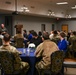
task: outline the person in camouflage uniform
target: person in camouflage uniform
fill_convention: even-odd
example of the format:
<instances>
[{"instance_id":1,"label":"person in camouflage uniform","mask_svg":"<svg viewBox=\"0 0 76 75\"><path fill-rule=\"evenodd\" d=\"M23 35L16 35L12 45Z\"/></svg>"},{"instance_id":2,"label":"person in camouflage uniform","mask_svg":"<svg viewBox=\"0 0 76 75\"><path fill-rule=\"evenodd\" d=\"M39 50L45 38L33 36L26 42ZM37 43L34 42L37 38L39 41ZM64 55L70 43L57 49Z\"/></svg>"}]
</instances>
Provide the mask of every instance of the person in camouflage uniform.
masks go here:
<instances>
[{"instance_id":1,"label":"person in camouflage uniform","mask_svg":"<svg viewBox=\"0 0 76 75\"><path fill-rule=\"evenodd\" d=\"M24 73L29 69L29 64L26 62L22 62L20 56L19 58L19 54L21 54L21 52L20 52L14 47L10 45L10 35L8 34L4 34L3 40L3 44L4 45L0 46L0 50L6 50L10 52L14 52L18 54L15 55L15 64L16 62L15 67L16 70L21 69L23 74Z\"/></svg>"},{"instance_id":2,"label":"person in camouflage uniform","mask_svg":"<svg viewBox=\"0 0 76 75\"><path fill-rule=\"evenodd\" d=\"M74 57L74 52L75 52L75 55L76 55L76 31L73 31L72 37L70 37L68 41L69 41L69 46L68 47L67 55L68 57ZM76 57L76 56L75 57Z\"/></svg>"},{"instance_id":3,"label":"person in camouflage uniform","mask_svg":"<svg viewBox=\"0 0 76 75\"><path fill-rule=\"evenodd\" d=\"M37 70L42 69L47 69L45 68L49 69L51 64L51 61L50 56L53 52L58 50L58 46L53 42L49 40L49 35L47 34L43 34L43 38L41 39L43 39L43 43L39 44L36 49L35 53L36 57L42 57L42 58L38 63L37 61L36 66Z\"/></svg>"},{"instance_id":4,"label":"person in camouflage uniform","mask_svg":"<svg viewBox=\"0 0 76 75\"><path fill-rule=\"evenodd\" d=\"M7 29L4 24L1 24L0 31L1 31L1 35L2 33L3 35L8 32Z\"/></svg>"}]
</instances>

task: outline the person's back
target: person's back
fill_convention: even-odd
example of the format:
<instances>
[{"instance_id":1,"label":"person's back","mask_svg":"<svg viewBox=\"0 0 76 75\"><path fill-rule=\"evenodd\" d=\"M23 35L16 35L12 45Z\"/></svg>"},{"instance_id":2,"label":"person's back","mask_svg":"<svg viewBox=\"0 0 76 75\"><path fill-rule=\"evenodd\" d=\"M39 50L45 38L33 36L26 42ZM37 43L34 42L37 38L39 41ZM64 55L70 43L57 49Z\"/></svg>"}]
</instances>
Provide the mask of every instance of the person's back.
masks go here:
<instances>
[{"instance_id":1,"label":"person's back","mask_svg":"<svg viewBox=\"0 0 76 75\"><path fill-rule=\"evenodd\" d=\"M18 38L23 38L23 35L20 33L19 33L14 36L14 40L16 40Z\"/></svg>"},{"instance_id":2,"label":"person's back","mask_svg":"<svg viewBox=\"0 0 76 75\"><path fill-rule=\"evenodd\" d=\"M4 34L3 40L3 44L4 45L0 46L0 50L6 50L10 52L14 52L18 54L16 55L15 56L15 65L16 69L20 69L18 68L23 69L26 71L25 68L28 69L29 68L29 64L26 62L22 62L20 56L18 55L22 53L18 51L16 51L18 50L14 47L10 45L10 35L8 34Z\"/></svg>"},{"instance_id":3,"label":"person's back","mask_svg":"<svg viewBox=\"0 0 76 75\"><path fill-rule=\"evenodd\" d=\"M22 40L21 43L21 47L23 47L23 44L24 38L20 31L17 32L19 33L14 36L14 42L16 43L13 45L17 47L18 45L17 41L19 40L20 42L19 38L23 39Z\"/></svg>"},{"instance_id":4,"label":"person's back","mask_svg":"<svg viewBox=\"0 0 76 75\"><path fill-rule=\"evenodd\" d=\"M58 49L57 45L53 42L49 40L47 40L43 42L43 50L42 57L43 57L42 61L45 61L44 65L48 65L51 64L50 57L50 56L53 52L58 50Z\"/></svg>"},{"instance_id":5,"label":"person's back","mask_svg":"<svg viewBox=\"0 0 76 75\"><path fill-rule=\"evenodd\" d=\"M42 57L42 58L38 64L36 65L36 69L37 67L42 69L49 68L49 67L51 63L50 55L55 51L59 50L58 49L57 45L53 42L49 40L48 41L49 36L49 34L47 40L43 40L45 41L39 45L38 46L35 53L36 57ZM47 35L46 34L46 36L47 36Z\"/></svg>"}]
</instances>

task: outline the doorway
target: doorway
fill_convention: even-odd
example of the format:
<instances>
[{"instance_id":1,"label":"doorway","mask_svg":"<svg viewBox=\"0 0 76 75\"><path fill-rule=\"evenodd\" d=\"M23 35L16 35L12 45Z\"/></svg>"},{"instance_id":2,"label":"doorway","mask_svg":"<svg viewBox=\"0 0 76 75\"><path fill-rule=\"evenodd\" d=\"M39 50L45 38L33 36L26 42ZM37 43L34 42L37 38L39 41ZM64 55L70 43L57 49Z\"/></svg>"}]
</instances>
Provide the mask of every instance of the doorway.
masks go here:
<instances>
[{"instance_id":1,"label":"doorway","mask_svg":"<svg viewBox=\"0 0 76 75\"><path fill-rule=\"evenodd\" d=\"M68 33L68 25L67 24L63 24L61 29L63 30L61 31L66 31L64 32Z\"/></svg>"},{"instance_id":2,"label":"doorway","mask_svg":"<svg viewBox=\"0 0 76 75\"><path fill-rule=\"evenodd\" d=\"M45 29L45 27L46 29L45 24L41 24L41 30L42 32L45 31L47 30Z\"/></svg>"}]
</instances>

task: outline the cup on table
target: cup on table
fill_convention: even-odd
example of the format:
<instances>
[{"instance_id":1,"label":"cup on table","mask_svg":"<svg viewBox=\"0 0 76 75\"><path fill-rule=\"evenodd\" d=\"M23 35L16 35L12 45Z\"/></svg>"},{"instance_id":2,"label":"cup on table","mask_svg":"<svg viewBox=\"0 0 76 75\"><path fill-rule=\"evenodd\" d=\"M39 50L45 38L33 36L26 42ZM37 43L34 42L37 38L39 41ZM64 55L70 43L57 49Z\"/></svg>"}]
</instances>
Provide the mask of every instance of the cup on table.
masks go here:
<instances>
[{"instance_id":1,"label":"cup on table","mask_svg":"<svg viewBox=\"0 0 76 75\"><path fill-rule=\"evenodd\" d=\"M24 47L23 51L23 54L26 54L26 49Z\"/></svg>"},{"instance_id":2,"label":"cup on table","mask_svg":"<svg viewBox=\"0 0 76 75\"><path fill-rule=\"evenodd\" d=\"M28 48L27 51L27 56L31 55L30 54L30 48Z\"/></svg>"}]
</instances>

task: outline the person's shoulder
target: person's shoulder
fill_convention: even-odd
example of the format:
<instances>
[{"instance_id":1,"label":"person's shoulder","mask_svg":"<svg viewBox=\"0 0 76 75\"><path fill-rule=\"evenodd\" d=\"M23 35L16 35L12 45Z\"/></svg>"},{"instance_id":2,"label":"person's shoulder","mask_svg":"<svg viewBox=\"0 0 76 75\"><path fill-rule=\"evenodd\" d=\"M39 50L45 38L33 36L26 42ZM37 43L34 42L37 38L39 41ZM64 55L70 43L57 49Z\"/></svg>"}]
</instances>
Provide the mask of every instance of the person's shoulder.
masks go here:
<instances>
[{"instance_id":1,"label":"person's shoulder","mask_svg":"<svg viewBox=\"0 0 76 75\"><path fill-rule=\"evenodd\" d=\"M12 49L16 49L16 47L10 45L11 50Z\"/></svg>"},{"instance_id":2,"label":"person's shoulder","mask_svg":"<svg viewBox=\"0 0 76 75\"><path fill-rule=\"evenodd\" d=\"M40 43L37 47L37 48L42 46L43 44L44 43Z\"/></svg>"}]
</instances>

